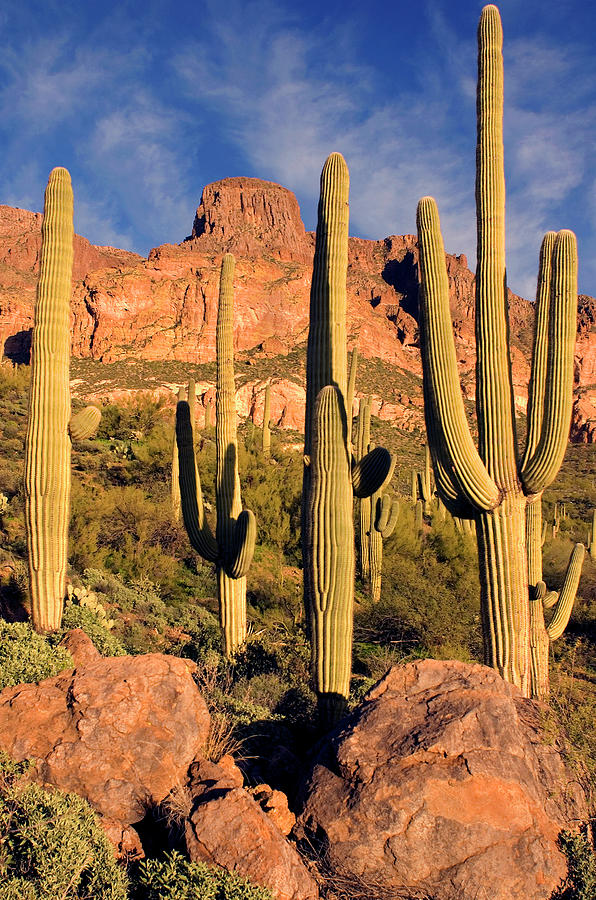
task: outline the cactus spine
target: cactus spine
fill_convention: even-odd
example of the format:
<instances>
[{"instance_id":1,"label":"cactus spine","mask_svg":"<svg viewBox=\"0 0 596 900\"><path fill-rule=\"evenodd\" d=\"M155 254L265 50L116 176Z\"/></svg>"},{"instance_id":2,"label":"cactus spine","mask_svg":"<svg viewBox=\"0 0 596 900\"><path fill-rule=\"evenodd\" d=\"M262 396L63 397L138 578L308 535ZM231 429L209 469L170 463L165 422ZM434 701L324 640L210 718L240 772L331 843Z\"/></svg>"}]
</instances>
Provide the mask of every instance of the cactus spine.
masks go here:
<instances>
[{"instance_id":1,"label":"cactus spine","mask_svg":"<svg viewBox=\"0 0 596 900\"><path fill-rule=\"evenodd\" d=\"M207 560L216 564L220 619L223 634L225 652L229 657L246 639L246 576L254 550L256 527L253 513L248 510L242 511L239 480L233 360L233 289L234 257L227 253L222 259L216 339L217 361L216 413L216 503L217 517L215 538L205 516L200 481L195 462L189 404L182 402L177 405L177 439L179 451L180 485L184 521L192 546Z\"/></svg>"},{"instance_id":2,"label":"cactus spine","mask_svg":"<svg viewBox=\"0 0 596 900\"><path fill-rule=\"evenodd\" d=\"M346 163L340 154L333 152L326 161L322 173L310 302L310 323L307 350L307 375L303 499L303 546L305 601L309 616L311 643L311 667L318 697L320 717L323 725L333 724L345 710L350 685L355 554L351 495L369 495L379 488L391 474L392 461L389 454L379 448L357 462L352 462L349 453L346 405L347 380L346 321L346 286L348 235L348 203L349 177Z\"/></svg>"},{"instance_id":3,"label":"cactus spine","mask_svg":"<svg viewBox=\"0 0 596 900\"><path fill-rule=\"evenodd\" d=\"M65 168L55 168L50 174L45 194L41 258L32 343L32 370L27 431L25 445L25 524L27 537L31 601L31 619L36 630L42 632L57 630L60 626L64 604L70 510L71 440L88 438L96 430L100 417L99 409L89 407L71 418L69 369L70 361L70 301L72 286L73 242L73 195L70 176Z\"/></svg>"},{"instance_id":4,"label":"cactus spine","mask_svg":"<svg viewBox=\"0 0 596 900\"><path fill-rule=\"evenodd\" d=\"M265 389L262 434L262 452L265 457L269 457L271 450L270 419L270 386L268 383Z\"/></svg>"},{"instance_id":5,"label":"cactus spine","mask_svg":"<svg viewBox=\"0 0 596 900\"><path fill-rule=\"evenodd\" d=\"M421 304L425 415L438 493L453 515L475 519L481 578L481 605L486 663L527 694L535 690L530 677L530 614L528 558L526 547L526 496L540 493L555 477L565 450L570 421L571 373L576 298L574 286L574 239L569 231L557 235L552 280L566 286L550 292L549 337L544 385L540 387L540 364L535 352L533 363L536 397L543 396L544 410L537 440L532 439L522 462L518 463L509 357L504 244L504 179L502 129L503 84L501 23L497 8L489 4L482 11L478 33L479 51L477 104L478 126L476 193L478 246L476 281L477 406L479 445L477 452L465 418L450 321L445 259L436 204L430 197L420 201L417 214L421 260L422 300Z\"/></svg>"}]
</instances>

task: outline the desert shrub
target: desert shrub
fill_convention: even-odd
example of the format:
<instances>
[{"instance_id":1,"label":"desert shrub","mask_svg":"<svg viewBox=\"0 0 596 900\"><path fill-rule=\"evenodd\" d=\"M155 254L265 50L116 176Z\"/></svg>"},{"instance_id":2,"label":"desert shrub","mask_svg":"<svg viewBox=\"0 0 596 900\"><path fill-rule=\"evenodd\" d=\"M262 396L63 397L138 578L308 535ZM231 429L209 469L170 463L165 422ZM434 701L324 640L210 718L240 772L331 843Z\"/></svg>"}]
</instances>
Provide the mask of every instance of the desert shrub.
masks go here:
<instances>
[{"instance_id":1,"label":"desert shrub","mask_svg":"<svg viewBox=\"0 0 596 900\"><path fill-rule=\"evenodd\" d=\"M4 753L0 754L0 900L50 900L61 899L127 900L126 879L115 859L113 850L95 814L87 802L75 795L44 789L24 778L28 765L11 762Z\"/></svg>"},{"instance_id":2,"label":"desert shrub","mask_svg":"<svg viewBox=\"0 0 596 900\"><path fill-rule=\"evenodd\" d=\"M566 877L560 886L551 896L551 900L596 900L596 857L592 846L586 835L562 831L558 841L560 848L567 858L568 872Z\"/></svg>"},{"instance_id":3,"label":"desert shrub","mask_svg":"<svg viewBox=\"0 0 596 900\"><path fill-rule=\"evenodd\" d=\"M272 900L272 895L268 890L254 885L234 874L218 868L211 868L201 862L190 862L174 850L160 859L143 860L139 865L135 883L136 892L132 895L139 900L205 900Z\"/></svg>"},{"instance_id":4,"label":"desert shrub","mask_svg":"<svg viewBox=\"0 0 596 900\"><path fill-rule=\"evenodd\" d=\"M86 633L102 656L124 656L126 652L122 644L103 624L98 614L92 609L74 604L67 603L64 610L61 629L58 635L62 636L69 629L80 628Z\"/></svg>"},{"instance_id":5,"label":"desert shrub","mask_svg":"<svg viewBox=\"0 0 596 900\"><path fill-rule=\"evenodd\" d=\"M0 621L0 689L22 683L36 682L52 676L67 668L73 668L73 661L69 653L61 647L55 646L44 636L37 634L28 622L8 623Z\"/></svg>"}]
</instances>

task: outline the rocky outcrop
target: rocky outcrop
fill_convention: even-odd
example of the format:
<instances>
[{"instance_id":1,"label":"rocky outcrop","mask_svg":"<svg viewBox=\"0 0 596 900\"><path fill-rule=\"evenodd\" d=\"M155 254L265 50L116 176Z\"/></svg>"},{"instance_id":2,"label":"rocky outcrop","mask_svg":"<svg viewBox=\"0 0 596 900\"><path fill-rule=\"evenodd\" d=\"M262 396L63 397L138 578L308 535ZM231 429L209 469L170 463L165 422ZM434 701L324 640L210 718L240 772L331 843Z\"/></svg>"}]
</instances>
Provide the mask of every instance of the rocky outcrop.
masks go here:
<instances>
[{"instance_id":1,"label":"rocky outcrop","mask_svg":"<svg viewBox=\"0 0 596 900\"><path fill-rule=\"evenodd\" d=\"M277 900L316 900L319 895L317 886L294 847L287 842L271 816L267 814L249 793L237 785L236 780L215 764L202 759L191 766L189 787L191 806L186 822L185 833L187 850L191 859L221 866L269 889Z\"/></svg>"},{"instance_id":2,"label":"rocky outcrop","mask_svg":"<svg viewBox=\"0 0 596 900\"><path fill-rule=\"evenodd\" d=\"M295 195L279 185L252 178L230 178L205 186L191 235L179 245L165 244L151 251L147 260L126 252L93 246L78 236L75 241L75 265L72 310L73 355L109 362L135 357L151 360L178 360L200 363L214 360L219 270L222 253L230 251L236 254L234 348L239 352L257 349L266 356L286 355L306 341L314 236L305 232ZM376 241L350 238L347 290L349 343L370 359L380 358L418 377L421 373L418 346L418 254L414 235L392 236ZM20 362L28 357L40 244L41 215L0 206L0 342L7 357ZM474 336L474 277L464 256L447 255L451 313L464 394L469 400L474 398L475 341ZM514 394L518 410L526 407L533 318L533 305L509 292ZM579 309L575 378L578 389L596 385L596 300L582 296ZM304 419L301 406L296 398L281 425L293 428ZM593 431L582 418L573 428L579 440L592 440Z\"/></svg>"},{"instance_id":3,"label":"rocky outcrop","mask_svg":"<svg viewBox=\"0 0 596 900\"><path fill-rule=\"evenodd\" d=\"M192 678L194 663L171 656L151 654L137 657L100 658L35 684L23 684L4 689L0 694L0 747L16 760L34 759L33 777L41 783L74 792L87 799L99 814L110 837L121 850L135 844L134 834L129 826L142 820L148 808L160 804L176 783L185 780L188 767L207 738L211 716Z\"/></svg>"},{"instance_id":4,"label":"rocky outcrop","mask_svg":"<svg viewBox=\"0 0 596 900\"><path fill-rule=\"evenodd\" d=\"M303 811L299 819L300 834L324 856L332 878L379 885L383 896L431 896L437 900L471 897L483 900L546 900L567 870L556 844L559 831L587 814L584 800L572 775L567 772L557 749L541 732L541 708L485 666L427 660L391 669L346 722L328 739L316 762L304 791Z\"/></svg>"}]
</instances>

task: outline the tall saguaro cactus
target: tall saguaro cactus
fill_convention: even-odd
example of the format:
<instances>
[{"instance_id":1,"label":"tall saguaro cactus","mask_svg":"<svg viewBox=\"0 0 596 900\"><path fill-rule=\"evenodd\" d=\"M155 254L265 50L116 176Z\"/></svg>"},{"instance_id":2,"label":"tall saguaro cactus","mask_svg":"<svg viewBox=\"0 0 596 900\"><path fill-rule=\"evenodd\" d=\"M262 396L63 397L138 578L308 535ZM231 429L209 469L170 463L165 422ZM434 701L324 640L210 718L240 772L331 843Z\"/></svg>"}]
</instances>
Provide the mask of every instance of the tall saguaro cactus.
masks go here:
<instances>
[{"instance_id":1,"label":"tall saguaro cactus","mask_svg":"<svg viewBox=\"0 0 596 900\"><path fill-rule=\"evenodd\" d=\"M460 387L449 309L449 288L437 207L432 197L422 198L417 212L421 273L421 322L426 423L438 494L453 515L475 519L481 579L481 605L486 663L527 694L539 692L531 679L530 602L525 510L554 478L564 455L570 421L576 306L576 259L574 235L562 231L555 237L548 309L548 340L537 337L533 360L534 406L543 410L530 428L527 453L518 461L508 336L504 222L505 200L502 128L503 91L502 32L498 9L491 4L483 9L478 30L479 53L477 103L478 127L476 191L477 219L476 327L477 354L477 410L479 446L477 451L467 424Z\"/></svg>"},{"instance_id":2,"label":"tall saguaro cactus","mask_svg":"<svg viewBox=\"0 0 596 900\"><path fill-rule=\"evenodd\" d=\"M370 583L371 569L372 497L362 497L359 504L360 522L359 556L360 562L360 574L364 583ZM355 455L356 460L361 460L368 452L370 440L371 398L369 396L361 399L359 409Z\"/></svg>"},{"instance_id":3,"label":"tall saguaro cactus","mask_svg":"<svg viewBox=\"0 0 596 900\"><path fill-rule=\"evenodd\" d=\"M41 258L32 343L32 369L28 423L25 445L25 524L28 547L32 622L37 631L57 631L61 622L65 590L71 479L71 440L81 440L93 434L99 422L101 412L92 406L71 417L69 369L71 336L70 321L70 301L72 286L73 242L73 195L70 176L65 168L55 168L50 174L45 194Z\"/></svg>"},{"instance_id":4,"label":"tall saguaro cactus","mask_svg":"<svg viewBox=\"0 0 596 900\"><path fill-rule=\"evenodd\" d=\"M171 473L171 497L172 515L175 522L179 523L182 515L179 476L179 470L178 449L175 428L174 433ZM184 389L180 386L177 397L178 404L184 400Z\"/></svg>"},{"instance_id":5,"label":"tall saguaro cactus","mask_svg":"<svg viewBox=\"0 0 596 900\"><path fill-rule=\"evenodd\" d=\"M387 451L379 448L356 462L351 459L347 411L346 286L348 235L348 203L349 177L346 164L341 154L333 153L326 161L322 173L310 302L310 323L307 350L307 374L303 500L303 546L305 601L309 616L311 643L311 666L319 703L320 719L324 725L333 724L345 710L350 685L354 578L354 537L351 495L366 496L378 489L391 474L392 460Z\"/></svg>"},{"instance_id":6,"label":"tall saguaro cactus","mask_svg":"<svg viewBox=\"0 0 596 900\"><path fill-rule=\"evenodd\" d=\"M215 537L212 532L205 514L200 481L195 460L189 406L185 401L177 405L177 438L179 454L180 487L184 522L192 545L207 560L216 564L220 618L226 655L233 653L246 639L246 575L253 557L256 532L255 518L250 510L242 510L239 475L233 361L233 278L235 261L231 254L226 254L222 259L216 339L217 364L216 407L216 503L217 518Z\"/></svg>"}]
</instances>

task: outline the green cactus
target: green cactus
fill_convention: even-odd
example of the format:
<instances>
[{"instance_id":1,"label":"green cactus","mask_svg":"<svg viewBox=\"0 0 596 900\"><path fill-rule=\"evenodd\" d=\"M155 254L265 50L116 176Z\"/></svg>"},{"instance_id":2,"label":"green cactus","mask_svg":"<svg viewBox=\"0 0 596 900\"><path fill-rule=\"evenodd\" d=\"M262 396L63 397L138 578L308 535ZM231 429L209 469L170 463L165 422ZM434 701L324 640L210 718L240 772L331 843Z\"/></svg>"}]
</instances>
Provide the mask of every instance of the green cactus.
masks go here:
<instances>
[{"instance_id":1,"label":"green cactus","mask_svg":"<svg viewBox=\"0 0 596 900\"><path fill-rule=\"evenodd\" d=\"M379 602L381 594L382 572L383 541L391 536L395 528L399 512L399 502L382 491L377 491L372 495L371 504L374 521L371 531L370 544L370 594L373 602Z\"/></svg>"},{"instance_id":2,"label":"green cactus","mask_svg":"<svg viewBox=\"0 0 596 900\"><path fill-rule=\"evenodd\" d=\"M591 527L588 534L587 544L591 559L596 562L596 509L594 509L592 515Z\"/></svg>"},{"instance_id":3,"label":"green cactus","mask_svg":"<svg viewBox=\"0 0 596 900\"><path fill-rule=\"evenodd\" d=\"M208 561L216 564L220 620L224 639L225 654L229 657L246 639L246 575L252 559L256 535L256 525L253 513L248 510L242 510L238 469L238 454L233 363L233 290L234 256L225 254L222 261L216 338L217 358L216 415L216 506L217 514L216 531L214 536L206 519L200 482L195 460L189 404L184 402L178 403L176 428L179 457L179 471L183 518L192 546Z\"/></svg>"},{"instance_id":4,"label":"green cactus","mask_svg":"<svg viewBox=\"0 0 596 900\"><path fill-rule=\"evenodd\" d=\"M363 582L369 585L371 573L371 558L372 506L371 497L364 497L360 499L359 508L360 517L359 550L360 574ZM369 450L370 438L371 396L360 399L358 422L357 439L354 456L356 460L361 460Z\"/></svg>"},{"instance_id":5,"label":"green cactus","mask_svg":"<svg viewBox=\"0 0 596 900\"><path fill-rule=\"evenodd\" d=\"M181 520L182 512L179 479L179 469L178 450L176 438L176 432L174 427L173 447L171 473L171 496L172 516L174 521L178 523ZM184 399L184 390L181 385L178 391L177 400L177 404L181 403Z\"/></svg>"},{"instance_id":6,"label":"green cactus","mask_svg":"<svg viewBox=\"0 0 596 900\"><path fill-rule=\"evenodd\" d=\"M393 462L388 452L378 448L358 461L351 460L348 448L348 428L345 401L347 392L346 293L349 174L341 154L334 153L327 159L322 172L310 305L310 323L307 350L307 374L303 500L303 546L305 602L308 611L311 642L311 666L318 698L321 723L325 726L333 724L345 711L350 683L354 578L354 534L352 513L353 497L374 493L391 475Z\"/></svg>"},{"instance_id":7,"label":"green cactus","mask_svg":"<svg viewBox=\"0 0 596 900\"><path fill-rule=\"evenodd\" d=\"M205 431L209 431L211 427L212 423L212 402L209 398L205 401L204 414L204 427Z\"/></svg>"},{"instance_id":8,"label":"green cactus","mask_svg":"<svg viewBox=\"0 0 596 900\"><path fill-rule=\"evenodd\" d=\"M190 420L194 435L196 427L196 384L193 378L188 381L187 396L189 407Z\"/></svg>"},{"instance_id":9,"label":"green cactus","mask_svg":"<svg viewBox=\"0 0 596 900\"><path fill-rule=\"evenodd\" d=\"M262 434L262 452L265 457L269 457L271 450L270 419L270 386L268 383L265 389Z\"/></svg>"},{"instance_id":10,"label":"green cactus","mask_svg":"<svg viewBox=\"0 0 596 900\"><path fill-rule=\"evenodd\" d=\"M527 694L540 692L531 679L530 600L525 507L553 481L565 453L571 413L572 371L576 307L575 240L571 232L559 232L554 243L548 318L548 340L536 339L532 368L533 404L537 410L535 428L530 424L527 449L522 461L518 461L508 334L504 239L505 200L502 131L503 86L501 21L496 6L485 6L479 24L478 125L476 192L477 212L476 331L477 341L477 411L479 447L476 451L466 420L461 393L449 309L449 289L438 212L433 198L422 198L417 213L421 275L421 323L426 423L437 489L447 508L455 515L475 519L479 558L485 662Z\"/></svg>"},{"instance_id":11,"label":"green cactus","mask_svg":"<svg viewBox=\"0 0 596 900\"><path fill-rule=\"evenodd\" d=\"M353 408L358 362L358 351L356 347L352 351L350 362L348 377L346 404L347 421L347 425L350 453L352 446L353 416Z\"/></svg>"},{"instance_id":12,"label":"green cactus","mask_svg":"<svg viewBox=\"0 0 596 900\"><path fill-rule=\"evenodd\" d=\"M60 626L64 603L67 560L68 528L70 513L71 440L81 440L91 436L97 428L102 414L92 406L71 417L69 369L71 336L70 319L70 301L72 286L73 242L73 196L70 175L65 168L55 168L50 174L45 194L41 258L32 343L31 381L28 422L25 445L25 522L28 550L32 621L37 632L56 631Z\"/></svg>"}]
</instances>

